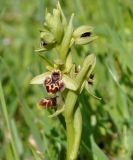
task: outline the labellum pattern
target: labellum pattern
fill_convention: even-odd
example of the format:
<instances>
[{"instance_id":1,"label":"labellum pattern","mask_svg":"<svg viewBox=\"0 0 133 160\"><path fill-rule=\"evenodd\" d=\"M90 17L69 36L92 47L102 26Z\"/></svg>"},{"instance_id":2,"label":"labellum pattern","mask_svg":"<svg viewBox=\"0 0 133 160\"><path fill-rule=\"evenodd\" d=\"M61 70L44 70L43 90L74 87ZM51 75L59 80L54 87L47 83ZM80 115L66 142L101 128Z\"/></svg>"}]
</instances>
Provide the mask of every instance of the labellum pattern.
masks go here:
<instances>
[{"instance_id":1,"label":"labellum pattern","mask_svg":"<svg viewBox=\"0 0 133 160\"><path fill-rule=\"evenodd\" d=\"M55 108L56 104L57 106L56 101L56 97L52 98L44 98L40 100L38 104L39 104L39 106L45 109L50 108L50 109Z\"/></svg>"},{"instance_id":2,"label":"labellum pattern","mask_svg":"<svg viewBox=\"0 0 133 160\"><path fill-rule=\"evenodd\" d=\"M61 80L61 73L58 71L54 71L51 75L51 77L47 77L44 81L44 85L48 93L55 94L58 92L62 92L65 88L64 82Z\"/></svg>"}]
</instances>

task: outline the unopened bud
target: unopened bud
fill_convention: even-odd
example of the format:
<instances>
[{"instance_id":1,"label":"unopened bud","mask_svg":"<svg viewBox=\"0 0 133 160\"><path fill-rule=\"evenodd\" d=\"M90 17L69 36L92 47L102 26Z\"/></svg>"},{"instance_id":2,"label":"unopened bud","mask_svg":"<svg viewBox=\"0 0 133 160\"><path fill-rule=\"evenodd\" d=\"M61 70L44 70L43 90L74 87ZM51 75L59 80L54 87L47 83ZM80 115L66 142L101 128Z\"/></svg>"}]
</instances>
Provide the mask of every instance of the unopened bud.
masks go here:
<instances>
[{"instance_id":1,"label":"unopened bud","mask_svg":"<svg viewBox=\"0 0 133 160\"><path fill-rule=\"evenodd\" d=\"M46 32L47 31L43 31L42 33L41 31L41 35L40 38L41 36L41 41L40 46L41 48L52 49L54 47L56 42L54 37L53 34L48 31Z\"/></svg>"},{"instance_id":2,"label":"unopened bud","mask_svg":"<svg viewBox=\"0 0 133 160\"><path fill-rule=\"evenodd\" d=\"M63 25L61 21L61 14L59 9L54 9L53 12L53 16L54 26L50 29L52 29L54 35L57 42L58 43L60 43L62 39L63 33Z\"/></svg>"},{"instance_id":3,"label":"unopened bud","mask_svg":"<svg viewBox=\"0 0 133 160\"><path fill-rule=\"evenodd\" d=\"M75 43L75 44L80 45L88 44L89 43L97 38L96 36L92 36L92 34L93 28L89 26L82 26L80 27L79 27L74 31L73 36Z\"/></svg>"}]
</instances>

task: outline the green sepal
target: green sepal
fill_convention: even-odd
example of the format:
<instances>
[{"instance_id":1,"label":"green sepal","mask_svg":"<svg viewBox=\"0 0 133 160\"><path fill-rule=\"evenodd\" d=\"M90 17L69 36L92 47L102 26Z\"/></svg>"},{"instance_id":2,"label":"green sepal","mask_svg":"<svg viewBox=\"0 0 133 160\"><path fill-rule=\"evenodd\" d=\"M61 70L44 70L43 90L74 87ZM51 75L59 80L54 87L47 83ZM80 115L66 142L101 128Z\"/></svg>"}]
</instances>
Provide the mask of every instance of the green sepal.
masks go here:
<instances>
[{"instance_id":1,"label":"green sepal","mask_svg":"<svg viewBox=\"0 0 133 160\"><path fill-rule=\"evenodd\" d=\"M68 76L64 74L62 75L62 79L65 85L65 88L76 91L78 89L78 85L76 81ZM30 84L43 84L43 83L46 78L51 76L51 72L46 72L44 73L39 75L33 78L30 82Z\"/></svg>"},{"instance_id":2,"label":"green sepal","mask_svg":"<svg viewBox=\"0 0 133 160\"><path fill-rule=\"evenodd\" d=\"M91 36L89 37L84 37L76 38L75 40L75 44L78 45L85 45L97 39L97 36Z\"/></svg>"},{"instance_id":3,"label":"green sepal","mask_svg":"<svg viewBox=\"0 0 133 160\"><path fill-rule=\"evenodd\" d=\"M62 75L62 79L65 85L65 88L76 91L78 88L78 84L75 80L64 74Z\"/></svg>"},{"instance_id":4,"label":"green sepal","mask_svg":"<svg viewBox=\"0 0 133 160\"><path fill-rule=\"evenodd\" d=\"M82 26L81 26L74 30L73 35L74 38L80 37L85 33L92 33L93 29L93 27L85 25L84 25Z\"/></svg>"},{"instance_id":5,"label":"green sepal","mask_svg":"<svg viewBox=\"0 0 133 160\"><path fill-rule=\"evenodd\" d=\"M30 82L30 84L43 84L44 80L51 75L51 72L46 72L44 73L39 75L33 78Z\"/></svg>"},{"instance_id":6,"label":"green sepal","mask_svg":"<svg viewBox=\"0 0 133 160\"><path fill-rule=\"evenodd\" d=\"M94 54L89 54L91 55L88 55L85 59L81 70L77 76L76 75L76 80L80 87L81 87L83 83L86 79L87 75L89 77L95 66L96 62L96 58Z\"/></svg>"},{"instance_id":7,"label":"green sepal","mask_svg":"<svg viewBox=\"0 0 133 160\"><path fill-rule=\"evenodd\" d=\"M73 33L73 38L76 45L84 45L89 43L93 41L98 37L96 36L94 36L92 35L93 29L91 26L87 26L85 25L80 27L79 27L76 29L75 30Z\"/></svg>"}]
</instances>

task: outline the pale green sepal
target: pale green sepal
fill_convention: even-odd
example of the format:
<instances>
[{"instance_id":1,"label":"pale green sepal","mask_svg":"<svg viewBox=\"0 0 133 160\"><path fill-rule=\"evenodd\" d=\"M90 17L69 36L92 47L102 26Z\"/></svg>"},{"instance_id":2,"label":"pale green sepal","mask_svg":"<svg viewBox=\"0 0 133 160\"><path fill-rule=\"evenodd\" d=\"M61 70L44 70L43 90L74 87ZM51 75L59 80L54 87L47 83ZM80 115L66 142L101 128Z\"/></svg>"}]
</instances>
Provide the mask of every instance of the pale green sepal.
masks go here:
<instances>
[{"instance_id":1,"label":"pale green sepal","mask_svg":"<svg viewBox=\"0 0 133 160\"><path fill-rule=\"evenodd\" d=\"M82 26L81 26L76 29L75 30L73 33L73 37L75 38L83 36L81 35L88 32L90 33L93 31L93 27L85 25L84 25Z\"/></svg>"},{"instance_id":2,"label":"pale green sepal","mask_svg":"<svg viewBox=\"0 0 133 160\"><path fill-rule=\"evenodd\" d=\"M47 76L48 78L51 74L51 72L46 72L44 73L39 75L33 78L30 82L30 84L43 84L44 81Z\"/></svg>"},{"instance_id":3,"label":"pale green sepal","mask_svg":"<svg viewBox=\"0 0 133 160\"><path fill-rule=\"evenodd\" d=\"M87 77L85 78L89 78L90 76L90 75L94 69L94 68L96 64L96 58L95 54L92 54L87 57L91 56L90 57L90 60L89 59L87 60L86 58L84 65L86 63L87 64L88 63L89 65L89 60L91 64L91 67L88 71Z\"/></svg>"},{"instance_id":4,"label":"pale green sepal","mask_svg":"<svg viewBox=\"0 0 133 160\"><path fill-rule=\"evenodd\" d=\"M92 54L88 55L85 59L81 70L77 76L76 75L76 80L79 86L81 87L82 83L86 80L86 78L90 76L90 75L93 70L96 63L96 58L95 54Z\"/></svg>"},{"instance_id":5,"label":"pale green sepal","mask_svg":"<svg viewBox=\"0 0 133 160\"><path fill-rule=\"evenodd\" d=\"M97 38L96 36L92 36L93 28L94 27L88 26L80 26L82 27L78 27L73 33L73 36L75 44L80 45L84 45L89 43L93 41Z\"/></svg>"},{"instance_id":6,"label":"pale green sepal","mask_svg":"<svg viewBox=\"0 0 133 160\"><path fill-rule=\"evenodd\" d=\"M78 85L76 81L68 76L64 74L62 75L62 79L65 85L65 88L69 88L68 89L76 91L78 89Z\"/></svg>"},{"instance_id":7,"label":"pale green sepal","mask_svg":"<svg viewBox=\"0 0 133 160\"><path fill-rule=\"evenodd\" d=\"M89 43L97 39L97 36L92 36L88 37L84 37L76 38L75 40L75 44L78 45L84 45Z\"/></svg>"},{"instance_id":8,"label":"pale green sepal","mask_svg":"<svg viewBox=\"0 0 133 160\"><path fill-rule=\"evenodd\" d=\"M96 63L96 58L95 54L91 54L87 56L84 61L82 69L87 68L85 67L91 66L91 68L95 68L94 67Z\"/></svg>"}]
</instances>

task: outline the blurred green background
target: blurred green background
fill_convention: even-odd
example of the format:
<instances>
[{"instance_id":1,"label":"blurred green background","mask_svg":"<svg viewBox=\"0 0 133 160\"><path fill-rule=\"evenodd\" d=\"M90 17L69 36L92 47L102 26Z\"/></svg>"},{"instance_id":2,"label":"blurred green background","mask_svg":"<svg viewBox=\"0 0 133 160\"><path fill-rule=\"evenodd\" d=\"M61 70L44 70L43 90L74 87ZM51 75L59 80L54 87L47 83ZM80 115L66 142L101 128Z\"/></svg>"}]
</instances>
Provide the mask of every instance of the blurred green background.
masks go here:
<instances>
[{"instance_id":1,"label":"blurred green background","mask_svg":"<svg viewBox=\"0 0 133 160\"><path fill-rule=\"evenodd\" d=\"M83 128L82 139L78 160L133 160L133 0L127 0L60 0L61 5L65 14L68 19L73 11L75 14L74 26L77 27L83 24L87 24L94 27L95 35L98 35L98 39L90 45L73 49L73 59L76 64L82 64L84 57L90 53L95 53L97 57L97 61L95 69L95 81L92 92L103 99L100 102L88 96L86 92L79 97L83 116ZM39 45L39 30L44 21L45 9L51 10L56 4L56 0L1 0L0 3L0 160L7 160L65 160L66 146L66 136L62 117L53 119L48 118L49 111L45 110L39 110L35 105L44 95L42 87L29 85L29 83L33 76L37 75L45 71L45 64L34 51ZM49 58L53 56L52 53L46 52ZM92 139L92 134L94 138Z\"/></svg>"}]
</instances>

